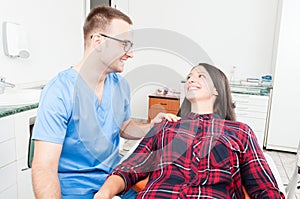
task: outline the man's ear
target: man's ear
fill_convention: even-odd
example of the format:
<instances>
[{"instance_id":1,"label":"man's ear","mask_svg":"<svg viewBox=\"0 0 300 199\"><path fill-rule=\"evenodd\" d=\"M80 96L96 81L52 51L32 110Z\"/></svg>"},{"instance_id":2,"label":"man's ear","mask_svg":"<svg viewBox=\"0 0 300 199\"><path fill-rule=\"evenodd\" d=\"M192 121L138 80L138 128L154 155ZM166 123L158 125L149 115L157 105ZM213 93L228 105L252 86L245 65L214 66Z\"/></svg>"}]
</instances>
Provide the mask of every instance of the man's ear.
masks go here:
<instances>
[{"instance_id":1,"label":"man's ear","mask_svg":"<svg viewBox=\"0 0 300 199\"><path fill-rule=\"evenodd\" d=\"M95 49L99 52L103 51L102 50L102 45L101 45L104 39L99 35L95 35L92 39L92 44L91 44L93 49Z\"/></svg>"},{"instance_id":2,"label":"man's ear","mask_svg":"<svg viewBox=\"0 0 300 199\"><path fill-rule=\"evenodd\" d=\"M104 38L99 35L93 35L93 38L92 36L91 41L93 46L97 46L100 45L103 39Z\"/></svg>"}]
</instances>

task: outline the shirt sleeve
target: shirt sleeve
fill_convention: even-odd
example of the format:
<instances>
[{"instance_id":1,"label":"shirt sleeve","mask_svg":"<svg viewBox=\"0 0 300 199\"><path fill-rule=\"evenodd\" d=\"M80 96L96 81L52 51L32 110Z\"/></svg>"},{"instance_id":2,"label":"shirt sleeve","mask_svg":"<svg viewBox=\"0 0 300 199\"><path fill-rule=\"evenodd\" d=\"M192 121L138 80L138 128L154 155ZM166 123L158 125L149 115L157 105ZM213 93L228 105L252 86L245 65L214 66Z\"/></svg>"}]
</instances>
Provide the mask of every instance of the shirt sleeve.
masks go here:
<instances>
[{"instance_id":1,"label":"shirt sleeve","mask_svg":"<svg viewBox=\"0 0 300 199\"><path fill-rule=\"evenodd\" d=\"M63 95L60 91L60 89L54 89L53 85L51 85L43 91L39 104L38 112L36 121L34 127L33 132L32 139L39 140L61 144L63 143L65 137L68 119L68 113L67 115L65 100L63 99Z\"/></svg>"},{"instance_id":2,"label":"shirt sleeve","mask_svg":"<svg viewBox=\"0 0 300 199\"><path fill-rule=\"evenodd\" d=\"M254 133L251 128L245 125L245 130L249 136L246 142L245 151L242 155L241 162L241 172L243 184L251 197L252 198L265 198L263 199L269 198L275 199L284 198L284 194L279 191L278 185L272 172L263 154L263 152L259 145L256 137Z\"/></svg>"},{"instance_id":3,"label":"shirt sleeve","mask_svg":"<svg viewBox=\"0 0 300 199\"><path fill-rule=\"evenodd\" d=\"M124 179L125 184L125 188L123 192L118 194L123 194L130 189L131 185L132 186L141 180L145 179L155 168L155 161L157 150L157 136L159 136L162 128L162 123L154 126L142 140L138 146L132 154L125 160L121 164L116 167L110 175L118 175Z\"/></svg>"}]
</instances>

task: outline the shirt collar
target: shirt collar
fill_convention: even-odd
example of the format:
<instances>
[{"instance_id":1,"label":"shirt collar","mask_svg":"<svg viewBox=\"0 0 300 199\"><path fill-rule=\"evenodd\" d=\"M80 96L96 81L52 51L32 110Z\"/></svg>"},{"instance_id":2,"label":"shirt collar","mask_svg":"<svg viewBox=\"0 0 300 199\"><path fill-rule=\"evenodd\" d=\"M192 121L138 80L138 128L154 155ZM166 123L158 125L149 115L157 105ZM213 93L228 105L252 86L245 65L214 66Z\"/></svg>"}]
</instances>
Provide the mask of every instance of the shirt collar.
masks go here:
<instances>
[{"instance_id":1,"label":"shirt collar","mask_svg":"<svg viewBox=\"0 0 300 199\"><path fill-rule=\"evenodd\" d=\"M192 112L189 112L186 116L186 118L193 120L199 119L208 120L212 120L214 118L221 118L216 114L211 113L209 114L200 114Z\"/></svg>"}]
</instances>

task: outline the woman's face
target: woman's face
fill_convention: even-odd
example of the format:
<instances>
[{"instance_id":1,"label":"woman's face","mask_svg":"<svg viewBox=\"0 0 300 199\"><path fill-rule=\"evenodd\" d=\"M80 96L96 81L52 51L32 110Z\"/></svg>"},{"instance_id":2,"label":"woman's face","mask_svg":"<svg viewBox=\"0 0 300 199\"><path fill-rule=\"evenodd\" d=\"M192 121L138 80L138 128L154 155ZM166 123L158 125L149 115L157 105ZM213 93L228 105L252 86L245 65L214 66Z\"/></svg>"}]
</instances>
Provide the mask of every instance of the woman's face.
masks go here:
<instances>
[{"instance_id":1,"label":"woman's face","mask_svg":"<svg viewBox=\"0 0 300 199\"><path fill-rule=\"evenodd\" d=\"M201 66L194 67L191 71L187 77L187 81L186 81L184 89L185 89L185 94L187 99L192 102L204 101L205 100L216 99L211 97L218 95L212 80L209 74L204 67L200 65Z\"/></svg>"}]
</instances>

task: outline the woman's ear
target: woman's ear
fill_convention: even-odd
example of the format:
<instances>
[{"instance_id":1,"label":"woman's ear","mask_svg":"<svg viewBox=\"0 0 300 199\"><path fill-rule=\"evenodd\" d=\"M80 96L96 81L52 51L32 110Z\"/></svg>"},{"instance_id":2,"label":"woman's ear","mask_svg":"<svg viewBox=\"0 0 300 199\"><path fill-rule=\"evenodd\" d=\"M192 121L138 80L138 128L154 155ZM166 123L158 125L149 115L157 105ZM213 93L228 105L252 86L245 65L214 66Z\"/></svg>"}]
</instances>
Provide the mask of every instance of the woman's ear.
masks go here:
<instances>
[{"instance_id":1,"label":"woman's ear","mask_svg":"<svg viewBox=\"0 0 300 199\"><path fill-rule=\"evenodd\" d=\"M214 88L212 93L214 94L212 95L216 95L217 97L218 93L216 88Z\"/></svg>"}]
</instances>

